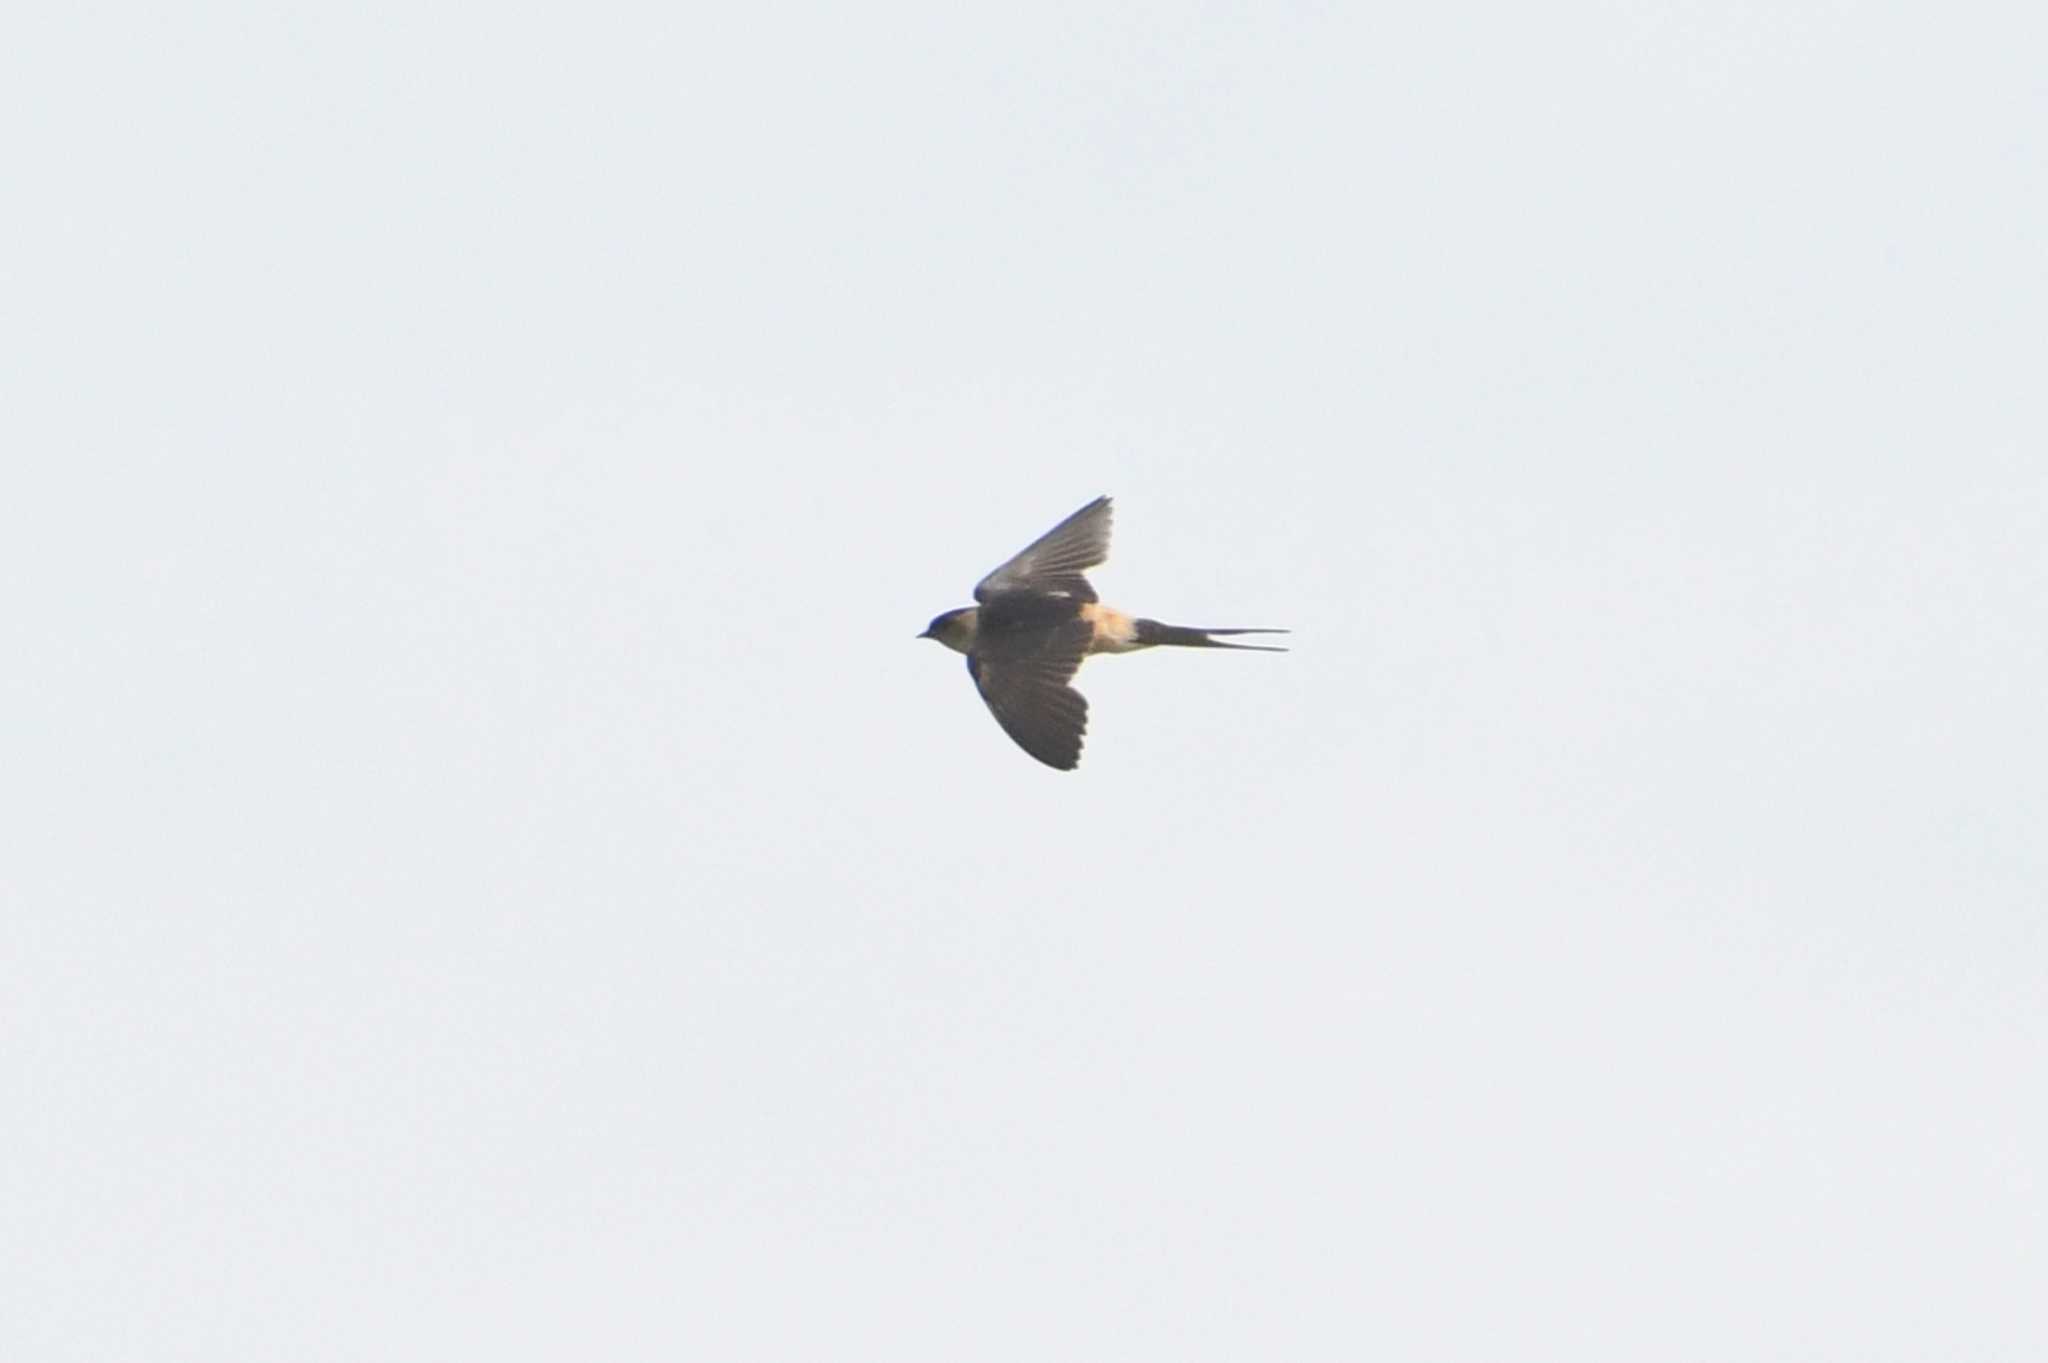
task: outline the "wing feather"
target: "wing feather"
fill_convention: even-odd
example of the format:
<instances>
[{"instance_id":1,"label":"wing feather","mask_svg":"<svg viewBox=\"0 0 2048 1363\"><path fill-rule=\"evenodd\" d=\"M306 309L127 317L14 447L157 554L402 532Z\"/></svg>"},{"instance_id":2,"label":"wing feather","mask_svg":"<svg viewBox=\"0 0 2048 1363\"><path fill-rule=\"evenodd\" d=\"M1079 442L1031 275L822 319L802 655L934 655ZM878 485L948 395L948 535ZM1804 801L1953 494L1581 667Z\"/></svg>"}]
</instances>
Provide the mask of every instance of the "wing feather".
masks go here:
<instances>
[{"instance_id":1,"label":"wing feather","mask_svg":"<svg viewBox=\"0 0 2048 1363\"><path fill-rule=\"evenodd\" d=\"M998 594L1022 592L1069 597L1084 602L1098 599L1082 572L1105 561L1108 551L1112 514L1110 497L1101 496L1078 510L985 577L975 588L975 599L985 602Z\"/></svg>"},{"instance_id":2,"label":"wing feather","mask_svg":"<svg viewBox=\"0 0 2048 1363\"><path fill-rule=\"evenodd\" d=\"M1087 636L1084 629L1064 632L1044 650L1030 655L995 660L970 654L967 665L986 704L1005 732L1033 758L1058 770L1071 770L1078 764L1087 722L1088 702L1068 684L1081 663Z\"/></svg>"}]
</instances>

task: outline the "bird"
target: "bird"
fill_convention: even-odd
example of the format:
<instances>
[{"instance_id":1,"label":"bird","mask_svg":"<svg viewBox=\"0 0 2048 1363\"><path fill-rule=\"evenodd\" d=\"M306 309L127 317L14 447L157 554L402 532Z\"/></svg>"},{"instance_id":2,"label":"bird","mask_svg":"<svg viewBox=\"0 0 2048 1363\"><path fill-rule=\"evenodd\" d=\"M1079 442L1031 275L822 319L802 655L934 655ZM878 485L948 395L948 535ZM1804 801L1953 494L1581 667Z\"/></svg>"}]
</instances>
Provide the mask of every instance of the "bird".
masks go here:
<instances>
[{"instance_id":1,"label":"bird","mask_svg":"<svg viewBox=\"0 0 2048 1363\"><path fill-rule=\"evenodd\" d=\"M1088 717L1088 701L1069 684L1084 659L1096 653L1125 653L1162 645L1286 652L1277 646L1225 642L1220 636L1290 633L1285 629L1201 628L1169 625L1102 605L1083 572L1107 559L1112 515L1111 498L1098 496L984 577L973 590L977 605L948 610L933 618L921 635L966 656L966 666L985 703L1008 736L1031 757L1055 770L1070 771L1078 765Z\"/></svg>"}]
</instances>

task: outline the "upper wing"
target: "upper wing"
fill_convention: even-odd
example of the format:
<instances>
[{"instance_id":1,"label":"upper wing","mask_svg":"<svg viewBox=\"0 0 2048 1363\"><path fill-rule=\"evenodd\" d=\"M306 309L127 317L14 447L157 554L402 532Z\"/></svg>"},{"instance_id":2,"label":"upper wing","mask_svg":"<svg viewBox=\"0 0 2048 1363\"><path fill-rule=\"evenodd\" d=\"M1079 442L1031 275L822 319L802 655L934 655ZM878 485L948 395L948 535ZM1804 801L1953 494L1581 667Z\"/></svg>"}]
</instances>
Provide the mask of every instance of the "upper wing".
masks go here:
<instances>
[{"instance_id":1,"label":"upper wing","mask_svg":"<svg viewBox=\"0 0 2048 1363\"><path fill-rule=\"evenodd\" d=\"M1081 601L1095 601L1095 594L1083 575L1083 570L1100 564L1107 558L1111 521L1110 497L1101 496L1079 510L988 575L974 588L976 600L985 602L993 595L1021 591L1069 597Z\"/></svg>"},{"instance_id":2,"label":"upper wing","mask_svg":"<svg viewBox=\"0 0 2048 1363\"><path fill-rule=\"evenodd\" d=\"M992 714L1010 737L1032 757L1056 769L1071 770L1078 764L1087 720L1088 702L1068 685L1083 658L1091 630L1084 622L1076 622L1076 628L1058 631L1047 637L1045 647L1026 655L998 659L969 654L967 666Z\"/></svg>"}]
</instances>

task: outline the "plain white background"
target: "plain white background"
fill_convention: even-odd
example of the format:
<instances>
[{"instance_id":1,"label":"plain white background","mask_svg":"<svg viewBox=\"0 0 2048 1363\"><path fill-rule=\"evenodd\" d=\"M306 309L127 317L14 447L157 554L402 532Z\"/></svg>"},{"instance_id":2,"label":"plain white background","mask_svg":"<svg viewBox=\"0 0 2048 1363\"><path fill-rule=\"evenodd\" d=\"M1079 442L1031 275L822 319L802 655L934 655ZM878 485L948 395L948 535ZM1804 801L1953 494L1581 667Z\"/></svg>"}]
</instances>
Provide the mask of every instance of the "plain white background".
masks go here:
<instances>
[{"instance_id":1,"label":"plain white background","mask_svg":"<svg viewBox=\"0 0 2048 1363\"><path fill-rule=\"evenodd\" d=\"M2047 24L2031 4L1541 5L55 6L14 18L0 63L0 431L6 912L0 918L0 1353L17 1360L195 1359L2021 1359L2044 1355L2048 822ZM1169 621L1296 628L1288 656L1159 652L1090 663L1091 742L1077 774L1038 768L988 719L955 656L910 637L1004 556L1100 491L1119 498L1106 598Z\"/></svg>"}]
</instances>

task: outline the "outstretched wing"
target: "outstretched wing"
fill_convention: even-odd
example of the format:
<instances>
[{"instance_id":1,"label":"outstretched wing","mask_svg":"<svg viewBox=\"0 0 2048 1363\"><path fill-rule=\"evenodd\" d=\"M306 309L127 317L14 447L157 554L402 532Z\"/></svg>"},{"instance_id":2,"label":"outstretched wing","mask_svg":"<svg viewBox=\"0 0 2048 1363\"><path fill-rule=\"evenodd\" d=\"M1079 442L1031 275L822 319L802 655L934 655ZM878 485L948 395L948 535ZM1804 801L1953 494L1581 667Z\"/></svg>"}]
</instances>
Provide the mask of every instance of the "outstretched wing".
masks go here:
<instances>
[{"instance_id":1,"label":"outstretched wing","mask_svg":"<svg viewBox=\"0 0 2048 1363\"><path fill-rule=\"evenodd\" d=\"M1079 510L988 575L976 587L974 595L981 603L1003 593L1024 592L1068 597L1080 601L1095 601L1097 597L1082 572L1103 562L1107 558L1111 521L1111 498L1102 495Z\"/></svg>"},{"instance_id":2,"label":"outstretched wing","mask_svg":"<svg viewBox=\"0 0 2048 1363\"><path fill-rule=\"evenodd\" d=\"M1079 620L1073 627L1044 635L1042 644L1029 653L994 657L969 654L967 668L995 719L1010 737L1032 757L1056 769L1071 770L1078 764L1087 720L1088 702L1068 684L1083 660L1092 628Z\"/></svg>"}]
</instances>

